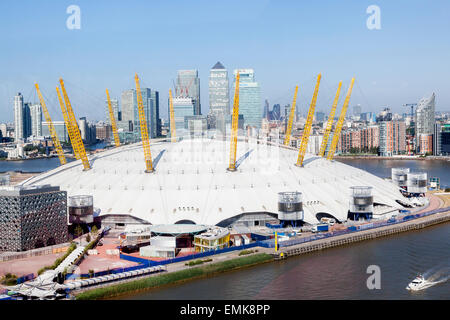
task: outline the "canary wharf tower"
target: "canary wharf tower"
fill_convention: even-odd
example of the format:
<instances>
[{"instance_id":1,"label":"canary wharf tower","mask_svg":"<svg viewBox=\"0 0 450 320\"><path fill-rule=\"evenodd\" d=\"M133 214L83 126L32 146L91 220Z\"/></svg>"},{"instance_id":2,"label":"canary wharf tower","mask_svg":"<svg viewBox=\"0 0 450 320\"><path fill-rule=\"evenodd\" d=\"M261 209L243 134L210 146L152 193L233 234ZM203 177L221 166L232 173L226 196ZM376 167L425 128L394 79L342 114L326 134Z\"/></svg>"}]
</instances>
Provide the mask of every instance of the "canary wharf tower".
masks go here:
<instances>
[{"instance_id":1,"label":"canary wharf tower","mask_svg":"<svg viewBox=\"0 0 450 320\"><path fill-rule=\"evenodd\" d=\"M219 62L217 62L210 71L209 82L209 104L210 114L218 115L220 113L224 115L230 115L229 92L229 86L228 73L224 66Z\"/></svg>"}]
</instances>

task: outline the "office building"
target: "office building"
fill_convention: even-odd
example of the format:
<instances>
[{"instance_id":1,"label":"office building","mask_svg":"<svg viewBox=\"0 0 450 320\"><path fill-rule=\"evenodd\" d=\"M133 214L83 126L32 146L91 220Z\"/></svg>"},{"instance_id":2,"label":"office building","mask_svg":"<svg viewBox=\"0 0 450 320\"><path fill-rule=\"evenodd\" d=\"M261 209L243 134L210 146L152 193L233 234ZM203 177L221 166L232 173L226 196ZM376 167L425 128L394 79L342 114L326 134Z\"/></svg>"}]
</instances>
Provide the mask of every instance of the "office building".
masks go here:
<instances>
[{"instance_id":1,"label":"office building","mask_svg":"<svg viewBox=\"0 0 450 320\"><path fill-rule=\"evenodd\" d=\"M116 123L121 120L119 109L119 103L118 99L110 99L112 109L114 117L115 117ZM110 125L111 125L111 122L109 110L108 101L105 101L106 107L106 123Z\"/></svg>"},{"instance_id":2,"label":"office building","mask_svg":"<svg viewBox=\"0 0 450 320\"><path fill-rule=\"evenodd\" d=\"M128 129L130 131L140 135L140 126L139 113L137 101L136 90L134 89L123 91L121 96L122 114L122 121L119 121L118 126L124 130ZM161 126L159 116L159 94L157 91L153 91L149 88L141 88L141 92L145 116L146 119L149 138L156 138L158 135L158 129Z\"/></svg>"},{"instance_id":3,"label":"office building","mask_svg":"<svg viewBox=\"0 0 450 320\"><path fill-rule=\"evenodd\" d=\"M209 114L216 115L220 113L226 116L230 114L230 104L229 87L228 72L223 65L219 62L217 62L210 71L209 80Z\"/></svg>"},{"instance_id":4,"label":"office building","mask_svg":"<svg viewBox=\"0 0 450 320\"><path fill-rule=\"evenodd\" d=\"M179 70L178 73L176 83L176 89L175 96L185 98L191 98L195 100L194 109L194 115L201 115L200 87L200 80L198 76L198 70Z\"/></svg>"},{"instance_id":5,"label":"office building","mask_svg":"<svg viewBox=\"0 0 450 320\"><path fill-rule=\"evenodd\" d=\"M361 105L359 103L357 106L356 104L353 108L353 116L360 116L362 111Z\"/></svg>"},{"instance_id":6,"label":"office building","mask_svg":"<svg viewBox=\"0 0 450 320\"><path fill-rule=\"evenodd\" d=\"M175 97L173 100L174 118L175 120L176 136L181 136L187 133L187 127L185 127L185 117L190 116L194 116L195 104L195 99L189 97L185 98L179 97Z\"/></svg>"},{"instance_id":7,"label":"office building","mask_svg":"<svg viewBox=\"0 0 450 320\"><path fill-rule=\"evenodd\" d=\"M64 121L52 121L54 127L58 138L61 142L69 143L71 141L70 140L68 132L66 125ZM43 122L42 123L42 136L49 137L50 137L49 123L45 121Z\"/></svg>"},{"instance_id":8,"label":"office building","mask_svg":"<svg viewBox=\"0 0 450 320\"><path fill-rule=\"evenodd\" d=\"M67 217L67 195L66 191L61 191L59 187L55 187L47 185L40 186L12 186L0 187L0 251L23 251L63 243L68 241Z\"/></svg>"},{"instance_id":9,"label":"office building","mask_svg":"<svg viewBox=\"0 0 450 320\"><path fill-rule=\"evenodd\" d=\"M441 142L440 140L441 148L441 155L448 156L450 156L450 124L446 124L442 126L441 131Z\"/></svg>"},{"instance_id":10,"label":"office building","mask_svg":"<svg viewBox=\"0 0 450 320\"><path fill-rule=\"evenodd\" d=\"M234 72L234 80L239 71L240 76L239 89L239 114L242 114L244 117L244 127L250 126L256 128L260 128L263 112L262 103L261 105L260 88L259 83L255 79L254 69L235 69ZM235 79L233 85L233 93L235 86Z\"/></svg>"},{"instance_id":11,"label":"office building","mask_svg":"<svg viewBox=\"0 0 450 320\"><path fill-rule=\"evenodd\" d=\"M325 119L325 113L323 112L318 111L316 112L316 116L315 118L316 122L323 122Z\"/></svg>"}]
</instances>

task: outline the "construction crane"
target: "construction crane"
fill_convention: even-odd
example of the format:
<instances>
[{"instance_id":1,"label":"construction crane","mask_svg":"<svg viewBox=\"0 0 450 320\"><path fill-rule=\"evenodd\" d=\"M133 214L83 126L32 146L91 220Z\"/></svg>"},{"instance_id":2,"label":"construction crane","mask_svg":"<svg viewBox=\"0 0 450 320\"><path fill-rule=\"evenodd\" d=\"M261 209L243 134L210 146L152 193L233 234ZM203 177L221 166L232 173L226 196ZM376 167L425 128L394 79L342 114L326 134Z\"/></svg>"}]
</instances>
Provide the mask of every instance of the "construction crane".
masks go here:
<instances>
[{"instance_id":1,"label":"construction crane","mask_svg":"<svg viewBox=\"0 0 450 320\"><path fill-rule=\"evenodd\" d=\"M75 116L68 96L64 84L63 80L61 77L60 83L68 115L68 119L70 123L70 130L72 131L73 141L71 137L72 146L75 146L83 165L84 171L91 169L90 164L88 160L83 142L81 136Z\"/></svg>"},{"instance_id":2,"label":"construction crane","mask_svg":"<svg viewBox=\"0 0 450 320\"><path fill-rule=\"evenodd\" d=\"M170 124L171 138L171 142L176 142L176 128L174 115L173 102L172 92L169 88L169 102L170 120Z\"/></svg>"},{"instance_id":3,"label":"construction crane","mask_svg":"<svg viewBox=\"0 0 450 320\"><path fill-rule=\"evenodd\" d=\"M284 145L288 146L290 142L290 138L292 129L293 121L295 113L296 103L297 96L298 90L298 84L295 88L295 90L292 107L291 107L289 119L287 129L286 131Z\"/></svg>"},{"instance_id":4,"label":"construction crane","mask_svg":"<svg viewBox=\"0 0 450 320\"><path fill-rule=\"evenodd\" d=\"M143 143L144 154L145 158L146 168L145 172L149 173L154 172L153 164L151 155L150 144L148 133L148 129L145 114L143 102L142 95L140 87L139 80L137 73L135 75L135 79L137 95L138 109L140 126L142 145Z\"/></svg>"},{"instance_id":5,"label":"construction crane","mask_svg":"<svg viewBox=\"0 0 450 320\"><path fill-rule=\"evenodd\" d=\"M303 165L303 160L305 155L308 142L312 125L317 98L318 94L319 86L320 86L321 74L319 74L317 78L317 80L313 96L311 102L308 114L306 123L304 129L298 155L296 166L302 167Z\"/></svg>"},{"instance_id":6,"label":"construction crane","mask_svg":"<svg viewBox=\"0 0 450 320\"><path fill-rule=\"evenodd\" d=\"M115 143L115 146L118 147L120 146L120 140L118 135L116 122L112 107L111 103L108 89L106 89L107 100L108 104L109 115L110 115L112 129Z\"/></svg>"},{"instance_id":7,"label":"construction crane","mask_svg":"<svg viewBox=\"0 0 450 320\"><path fill-rule=\"evenodd\" d=\"M80 156L77 147L77 145L73 144L72 141L76 141L72 131L70 121L68 117L67 111L61 94L59 88L60 87L56 87L57 94L59 103L62 111L64 120L69 136L72 146L74 155L76 159L80 159Z\"/></svg>"},{"instance_id":8,"label":"construction crane","mask_svg":"<svg viewBox=\"0 0 450 320\"><path fill-rule=\"evenodd\" d=\"M57 152L60 163L63 165L67 163L66 159L55 129L49 113L39 87L38 83L35 83L35 85L39 100L42 107L43 113L44 111L44 116L48 124L48 126L51 138L52 138L53 144Z\"/></svg>"},{"instance_id":9,"label":"construction crane","mask_svg":"<svg viewBox=\"0 0 450 320\"><path fill-rule=\"evenodd\" d=\"M328 142L330 133L332 129L332 125L334 120L335 113L337 106L340 94L342 83L342 81L340 81L338 87L336 95L329 115L328 118L326 129L324 133L322 142L321 147L319 152L319 156L322 157L324 156Z\"/></svg>"},{"instance_id":10,"label":"construction crane","mask_svg":"<svg viewBox=\"0 0 450 320\"><path fill-rule=\"evenodd\" d=\"M411 114L410 114L413 119L414 115L414 107L418 106L417 105L417 103L413 103L411 104L404 104L403 106L407 107L411 107Z\"/></svg>"},{"instance_id":11,"label":"construction crane","mask_svg":"<svg viewBox=\"0 0 450 320\"><path fill-rule=\"evenodd\" d=\"M237 138L238 131L239 111L239 86L240 76L238 71L236 77L235 90L234 101L233 105L232 124L231 136L230 145L230 155L229 168L226 170L232 171L236 171L236 160Z\"/></svg>"},{"instance_id":12,"label":"construction crane","mask_svg":"<svg viewBox=\"0 0 450 320\"><path fill-rule=\"evenodd\" d=\"M340 135L345 118L349 103L355 79L353 78L352 77L351 83L346 96L340 115L339 119L337 123L335 131L331 145L327 155L327 160L332 160L333 157L337 147L338 142L340 138Z\"/></svg>"}]
</instances>

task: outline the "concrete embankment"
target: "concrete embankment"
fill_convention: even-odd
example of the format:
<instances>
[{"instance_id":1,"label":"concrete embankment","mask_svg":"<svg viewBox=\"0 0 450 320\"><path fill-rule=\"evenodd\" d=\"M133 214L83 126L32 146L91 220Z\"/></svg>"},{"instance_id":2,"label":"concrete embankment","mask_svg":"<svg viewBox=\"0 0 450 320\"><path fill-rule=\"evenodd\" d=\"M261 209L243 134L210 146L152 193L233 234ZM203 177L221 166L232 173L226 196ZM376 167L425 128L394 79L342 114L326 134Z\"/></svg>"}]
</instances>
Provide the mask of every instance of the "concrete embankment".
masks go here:
<instances>
[{"instance_id":1,"label":"concrete embankment","mask_svg":"<svg viewBox=\"0 0 450 320\"><path fill-rule=\"evenodd\" d=\"M280 249L277 253L272 253L275 259L277 260L301 254L325 249L358 242L377 238L419 229L450 221L450 211L437 214L390 226L386 226L374 229L366 230L353 233L315 241L311 242L292 246Z\"/></svg>"}]
</instances>

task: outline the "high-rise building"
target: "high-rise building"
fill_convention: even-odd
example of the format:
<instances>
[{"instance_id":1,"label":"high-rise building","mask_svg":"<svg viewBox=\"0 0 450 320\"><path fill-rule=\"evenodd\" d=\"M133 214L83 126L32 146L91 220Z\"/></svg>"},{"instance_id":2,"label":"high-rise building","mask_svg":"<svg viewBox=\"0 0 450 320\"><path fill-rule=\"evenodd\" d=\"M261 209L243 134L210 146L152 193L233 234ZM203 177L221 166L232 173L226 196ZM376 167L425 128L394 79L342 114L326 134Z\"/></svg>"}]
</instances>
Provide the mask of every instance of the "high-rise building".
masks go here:
<instances>
[{"instance_id":1,"label":"high-rise building","mask_svg":"<svg viewBox=\"0 0 450 320\"><path fill-rule=\"evenodd\" d=\"M14 119L15 125L14 132L15 136L15 141L17 141L21 139L24 139L24 126L23 128L24 122L23 115L24 103L22 94L19 92L14 98Z\"/></svg>"},{"instance_id":2,"label":"high-rise building","mask_svg":"<svg viewBox=\"0 0 450 320\"><path fill-rule=\"evenodd\" d=\"M32 135L32 131L31 112L31 108L30 110L31 103L27 102L23 104L23 134L24 140Z\"/></svg>"},{"instance_id":3,"label":"high-rise building","mask_svg":"<svg viewBox=\"0 0 450 320\"><path fill-rule=\"evenodd\" d=\"M450 124L446 124L442 126L441 131L441 154L447 156L449 156L450 154Z\"/></svg>"},{"instance_id":4,"label":"high-rise building","mask_svg":"<svg viewBox=\"0 0 450 320\"><path fill-rule=\"evenodd\" d=\"M434 129L433 140L433 155L441 155L442 153L442 125L439 123L435 123Z\"/></svg>"},{"instance_id":5,"label":"high-rise building","mask_svg":"<svg viewBox=\"0 0 450 320\"><path fill-rule=\"evenodd\" d=\"M201 115L200 89L200 80L198 76L198 70L179 70L177 76L175 97L189 98L188 97L195 99L194 111L194 115Z\"/></svg>"},{"instance_id":6,"label":"high-rise building","mask_svg":"<svg viewBox=\"0 0 450 320\"><path fill-rule=\"evenodd\" d=\"M271 112L271 119L269 120L280 120L281 118L281 108L280 104L277 104L273 105L273 108Z\"/></svg>"},{"instance_id":7,"label":"high-rise building","mask_svg":"<svg viewBox=\"0 0 450 320\"><path fill-rule=\"evenodd\" d=\"M432 149L432 142L430 145L430 140L429 136L431 135L431 140L434 133L435 115L435 94L434 93L428 98L422 98L419 102L415 114L415 134L418 142L418 148L420 153L426 153L433 152L430 148ZM426 146L422 146L421 144L422 140Z\"/></svg>"},{"instance_id":8,"label":"high-rise building","mask_svg":"<svg viewBox=\"0 0 450 320\"><path fill-rule=\"evenodd\" d=\"M265 100L264 109L263 118L268 120L270 119L269 102L267 99Z\"/></svg>"},{"instance_id":9,"label":"high-rise building","mask_svg":"<svg viewBox=\"0 0 450 320\"><path fill-rule=\"evenodd\" d=\"M316 122L323 122L325 119L325 113L320 111L317 111L316 114Z\"/></svg>"},{"instance_id":10,"label":"high-rise building","mask_svg":"<svg viewBox=\"0 0 450 320\"><path fill-rule=\"evenodd\" d=\"M380 136L380 156L389 156L403 154L406 152L406 126L404 121L393 120L391 121L384 121L380 122L380 130L379 128Z\"/></svg>"},{"instance_id":11,"label":"high-rise building","mask_svg":"<svg viewBox=\"0 0 450 320\"><path fill-rule=\"evenodd\" d=\"M156 125L151 125L151 132L152 132L151 136L155 138L161 136L161 126L162 128L161 121L159 111L159 92L154 90L152 90L150 95L151 101L151 122Z\"/></svg>"},{"instance_id":12,"label":"high-rise building","mask_svg":"<svg viewBox=\"0 0 450 320\"><path fill-rule=\"evenodd\" d=\"M67 128L65 122L63 121L52 121L53 124L58 138L60 142L64 142L69 143L70 141ZM50 137L49 124L49 123L45 121L43 122L42 123L42 136L49 137Z\"/></svg>"},{"instance_id":13,"label":"high-rise building","mask_svg":"<svg viewBox=\"0 0 450 320\"><path fill-rule=\"evenodd\" d=\"M194 115L195 103L195 99L189 97L185 98L179 97L174 97L173 100L173 105L175 122L176 134L177 136L181 136L187 134L187 129L189 129L185 127L185 117L192 116Z\"/></svg>"},{"instance_id":14,"label":"high-rise building","mask_svg":"<svg viewBox=\"0 0 450 320\"><path fill-rule=\"evenodd\" d=\"M40 104L34 104L30 106L31 124L31 135L35 137L42 136L42 108Z\"/></svg>"},{"instance_id":15,"label":"high-rise building","mask_svg":"<svg viewBox=\"0 0 450 320\"><path fill-rule=\"evenodd\" d=\"M119 110L119 103L118 99L110 99L114 117L115 117L116 123L119 121L121 121ZM107 100L105 101L106 107L106 123L110 125L111 125L111 121L109 111L108 101Z\"/></svg>"},{"instance_id":16,"label":"high-rise building","mask_svg":"<svg viewBox=\"0 0 450 320\"><path fill-rule=\"evenodd\" d=\"M209 114L216 116L220 113L226 116L231 113L230 112L229 81L228 76L228 72L223 65L219 62L217 62L210 71L209 80Z\"/></svg>"},{"instance_id":17,"label":"high-rise building","mask_svg":"<svg viewBox=\"0 0 450 320\"><path fill-rule=\"evenodd\" d=\"M356 104L353 108L353 116L360 116L362 111L361 105L359 103L357 106Z\"/></svg>"},{"instance_id":18,"label":"high-rise building","mask_svg":"<svg viewBox=\"0 0 450 320\"><path fill-rule=\"evenodd\" d=\"M244 127L251 126L251 127L260 128L263 114L263 110L261 102L260 92L260 88L259 83L255 81L254 69L235 69L234 72L234 79L235 79L238 71L240 75L239 90L239 114L242 114L244 117ZM235 82L234 80L233 87L233 91L234 93Z\"/></svg>"},{"instance_id":19,"label":"high-rise building","mask_svg":"<svg viewBox=\"0 0 450 320\"><path fill-rule=\"evenodd\" d=\"M127 128L133 132L140 135L140 125L136 91L135 89L123 91L121 96L122 100L121 102L122 108L122 120L119 127L126 129ZM152 92L151 88L141 88L141 92L143 103L144 111L146 119L149 137L150 138L156 138L158 135L158 125L160 128L159 109L159 93L156 91ZM129 128L130 121L132 124L132 128Z\"/></svg>"}]
</instances>

